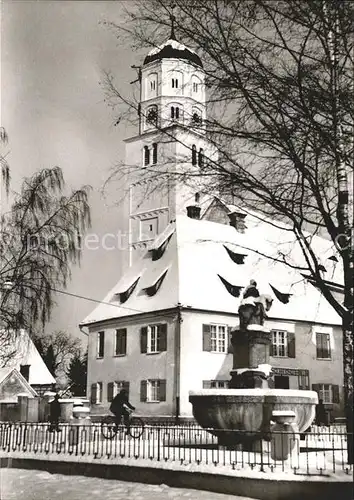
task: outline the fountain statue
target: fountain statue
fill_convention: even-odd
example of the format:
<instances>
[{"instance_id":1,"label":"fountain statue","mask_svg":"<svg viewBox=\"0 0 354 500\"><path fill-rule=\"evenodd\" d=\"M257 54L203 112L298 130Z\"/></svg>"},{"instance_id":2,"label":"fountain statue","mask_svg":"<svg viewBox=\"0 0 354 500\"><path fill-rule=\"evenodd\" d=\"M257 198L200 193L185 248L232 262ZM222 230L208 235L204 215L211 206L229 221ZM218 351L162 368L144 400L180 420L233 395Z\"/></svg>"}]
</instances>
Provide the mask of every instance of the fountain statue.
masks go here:
<instances>
[{"instance_id":1,"label":"fountain statue","mask_svg":"<svg viewBox=\"0 0 354 500\"><path fill-rule=\"evenodd\" d=\"M318 401L317 392L306 390L282 389L275 389L272 377L272 369L269 363L270 359L271 332L265 327L264 323L273 301L272 296L259 294L256 281L251 280L249 286L245 289L238 311L240 324L239 328L232 331L233 361L233 368L230 373L231 377L228 389L206 389L189 392L189 400L193 407L193 415L199 424L218 437L219 444L226 445L243 444L248 450L250 445L258 443L263 439L269 439L270 431L274 421L286 425L293 420L294 426L300 433L305 431L311 423L315 415L315 408Z\"/></svg>"}]
</instances>

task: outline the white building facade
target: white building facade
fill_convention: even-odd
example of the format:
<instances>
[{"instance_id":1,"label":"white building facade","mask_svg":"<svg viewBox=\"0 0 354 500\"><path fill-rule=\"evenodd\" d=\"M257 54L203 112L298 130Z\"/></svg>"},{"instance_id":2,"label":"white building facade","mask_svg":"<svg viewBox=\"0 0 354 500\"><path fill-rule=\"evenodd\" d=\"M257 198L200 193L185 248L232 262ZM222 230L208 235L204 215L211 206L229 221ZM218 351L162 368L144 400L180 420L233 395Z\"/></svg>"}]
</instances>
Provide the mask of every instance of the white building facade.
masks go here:
<instances>
[{"instance_id":1,"label":"white building facade","mask_svg":"<svg viewBox=\"0 0 354 500\"><path fill-rule=\"evenodd\" d=\"M282 263L260 257L259 248L267 255L275 254L282 245L282 230L250 213L237 219L238 209L211 200L199 221L198 209L186 216L186 207L192 207L203 198L203 184L183 182L180 173L186 170L198 173L205 161L217 161L217 153L207 138L203 123L205 119L205 84L202 63L196 54L175 40L171 39L147 55L141 73L140 131L138 135L126 141L126 164L133 166L125 220L129 243L124 275L99 305L82 323L89 331L88 356L88 394L91 399L93 413L107 414L111 399L123 387L129 390L130 399L140 415L160 417L192 417L192 408L188 400L188 391L211 387L227 387L232 367L232 349L229 333L239 325L237 312L242 292L251 278L256 279L261 293L276 294L266 325L272 332L273 339L271 357L274 387L285 388L315 389L323 400L332 418L341 414L343 397L342 338L339 318L318 291L295 270ZM315 236L317 247L329 274L338 273L334 262L329 260L332 250L329 243ZM302 257L296 242L283 243L300 266ZM230 226L227 214L233 215ZM160 182L164 174L166 182Z\"/></svg>"}]
</instances>

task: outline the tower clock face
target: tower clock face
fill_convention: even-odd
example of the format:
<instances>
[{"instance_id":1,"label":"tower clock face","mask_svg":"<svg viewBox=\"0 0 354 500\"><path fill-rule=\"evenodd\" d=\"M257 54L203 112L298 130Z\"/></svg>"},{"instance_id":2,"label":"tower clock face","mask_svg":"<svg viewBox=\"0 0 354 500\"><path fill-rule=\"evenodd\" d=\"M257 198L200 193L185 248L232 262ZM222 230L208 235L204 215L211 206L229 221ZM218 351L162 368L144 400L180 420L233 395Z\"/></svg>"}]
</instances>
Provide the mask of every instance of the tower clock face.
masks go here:
<instances>
[{"instance_id":1,"label":"tower clock face","mask_svg":"<svg viewBox=\"0 0 354 500\"><path fill-rule=\"evenodd\" d=\"M156 125L157 121L157 110L156 108L152 108L148 111L147 116L147 122L150 124Z\"/></svg>"}]
</instances>

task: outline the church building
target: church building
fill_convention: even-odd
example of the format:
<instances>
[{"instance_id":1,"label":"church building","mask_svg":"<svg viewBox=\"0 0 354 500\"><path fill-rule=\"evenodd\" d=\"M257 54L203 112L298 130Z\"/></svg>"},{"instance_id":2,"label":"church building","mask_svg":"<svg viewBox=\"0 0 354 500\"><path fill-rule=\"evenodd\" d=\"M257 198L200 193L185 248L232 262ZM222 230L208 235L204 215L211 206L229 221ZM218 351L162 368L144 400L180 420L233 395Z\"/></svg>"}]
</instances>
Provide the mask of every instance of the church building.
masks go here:
<instances>
[{"instance_id":1,"label":"church building","mask_svg":"<svg viewBox=\"0 0 354 500\"><path fill-rule=\"evenodd\" d=\"M107 414L111 399L122 388L128 389L130 400L140 415L167 418L192 417L192 407L187 397L190 390L228 387L232 365L232 348L229 333L239 325L238 310L243 291L254 278L260 291L274 298L265 326L272 331L271 361L274 385L279 388L314 389L324 401L331 418L341 414L343 395L341 319L315 288L294 268L288 266L275 257L282 251L301 267L303 263L302 253L290 231L284 239L284 231L264 218L229 203L220 197L204 197L202 182L199 188L183 179L180 172L198 173L207 159L217 160L217 152L208 139L204 124L206 113L205 79L202 62L196 53L177 41L172 33L171 38L146 56L140 72L141 93L139 130L137 135L126 140L126 164L134 166L129 181L129 198L125 206L125 229L129 236L129 249L124 256L124 273L115 286L81 324L89 330L88 373L88 395L91 400L93 414ZM330 242L314 236L314 244L332 281L341 282L339 265L329 258L333 254Z\"/></svg>"}]
</instances>

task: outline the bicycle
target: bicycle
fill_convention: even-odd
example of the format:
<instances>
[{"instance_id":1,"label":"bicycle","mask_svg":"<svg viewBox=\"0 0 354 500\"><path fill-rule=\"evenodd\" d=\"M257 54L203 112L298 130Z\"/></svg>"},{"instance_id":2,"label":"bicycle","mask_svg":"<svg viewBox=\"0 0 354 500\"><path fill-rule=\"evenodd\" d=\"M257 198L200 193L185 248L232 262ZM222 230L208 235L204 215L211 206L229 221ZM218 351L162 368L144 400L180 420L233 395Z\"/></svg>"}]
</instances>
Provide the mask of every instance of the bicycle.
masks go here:
<instances>
[{"instance_id":1,"label":"bicycle","mask_svg":"<svg viewBox=\"0 0 354 500\"><path fill-rule=\"evenodd\" d=\"M138 439L143 433L145 428L145 424L143 420L139 417L135 416L131 416L132 410L129 409L129 428L126 427L126 425L121 423L117 425L116 417L112 415L108 415L102 419L101 424L101 433L105 439L113 439L115 435L119 434L123 434L124 429L127 434L134 439ZM122 422L123 417L122 415L121 422Z\"/></svg>"}]
</instances>

